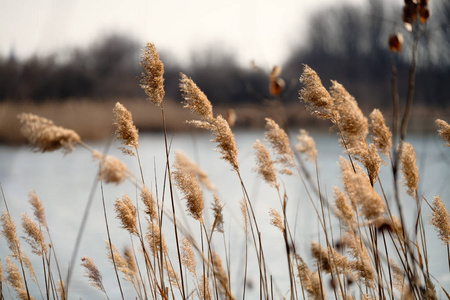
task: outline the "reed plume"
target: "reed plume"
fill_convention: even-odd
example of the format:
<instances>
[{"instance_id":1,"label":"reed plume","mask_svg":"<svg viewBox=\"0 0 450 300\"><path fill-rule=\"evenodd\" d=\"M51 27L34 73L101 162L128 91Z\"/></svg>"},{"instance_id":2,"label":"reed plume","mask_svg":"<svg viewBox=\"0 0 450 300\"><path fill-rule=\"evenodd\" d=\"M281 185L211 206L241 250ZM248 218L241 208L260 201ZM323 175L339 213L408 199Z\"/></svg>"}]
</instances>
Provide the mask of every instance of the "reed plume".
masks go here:
<instances>
[{"instance_id":1,"label":"reed plume","mask_svg":"<svg viewBox=\"0 0 450 300\"><path fill-rule=\"evenodd\" d=\"M356 228L357 224L357 219L356 221L355 213L348 199L344 193L338 187L334 187L334 191L335 205L337 209L336 211L336 215L340 220L344 222L344 225L351 229L352 229Z\"/></svg>"},{"instance_id":2,"label":"reed plume","mask_svg":"<svg viewBox=\"0 0 450 300\"><path fill-rule=\"evenodd\" d=\"M231 299L235 299L234 295L231 292L229 288L229 283L228 276L224 268L223 267L222 261L219 255L214 251L212 251L211 255L212 259L211 263L214 269L214 271L216 278L219 282L221 287L221 291L223 294L227 294L227 296Z\"/></svg>"},{"instance_id":3,"label":"reed plume","mask_svg":"<svg viewBox=\"0 0 450 300\"><path fill-rule=\"evenodd\" d=\"M408 194L414 197L417 197L417 192L419 180L419 171L417 165L416 153L412 145L404 141L401 146L402 148L401 155L400 159L401 159L402 170L405 183L408 189Z\"/></svg>"},{"instance_id":4,"label":"reed plume","mask_svg":"<svg viewBox=\"0 0 450 300\"><path fill-rule=\"evenodd\" d=\"M58 293L60 298L62 299L66 299L66 290L67 292L65 284L63 280L58 280L57 287L57 291Z\"/></svg>"},{"instance_id":5,"label":"reed plume","mask_svg":"<svg viewBox=\"0 0 450 300\"><path fill-rule=\"evenodd\" d=\"M114 205L116 214L116 218L120 220L122 228L126 229L130 234L138 235L137 220L136 213L136 209L132 203L131 199L125 194L122 198L117 198Z\"/></svg>"},{"instance_id":6,"label":"reed plume","mask_svg":"<svg viewBox=\"0 0 450 300\"><path fill-rule=\"evenodd\" d=\"M169 280L171 285L179 289L181 288L180 284L180 280L178 274L174 269L171 263L167 261L166 260L165 268L167 272Z\"/></svg>"},{"instance_id":7,"label":"reed plume","mask_svg":"<svg viewBox=\"0 0 450 300\"><path fill-rule=\"evenodd\" d=\"M206 171L202 170L199 166L184 153L181 151L177 150L176 155L180 157L180 163L183 164L183 169L190 170L195 173L200 183L206 188L211 191L216 191L216 187L210 180L208 175Z\"/></svg>"},{"instance_id":8,"label":"reed plume","mask_svg":"<svg viewBox=\"0 0 450 300\"><path fill-rule=\"evenodd\" d=\"M81 142L81 138L75 131L58 126L55 125L51 120L28 113L20 113L18 117L21 124L21 132L31 145L34 150L44 152L48 152L57 150L63 148L64 153L70 153L76 144Z\"/></svg>"},{"instance_id":9,"label":"reed plume","mask_svg":"<svg viewBox=\"0 0 450 300\"><path fill-rule=\"evenodd\" d=\"M208 277L204 274L202 274L201 278L200 276L198 291L199 299L206 300L210 300L212 299L212 295Z\"/></svg>"},{"instance_id":10,"label":"reed plume","mask_svg":"<svg viewBox=\"0 0 450 300\"><path fill-rule=\"evenodd\" d=\"M373 288L375 283L375 274L370 261L370 257L366 247L359 237L353 232L347 230L347 233L344 237L343 241L345 245L349 247L351 256L356 260L350 261L351 268L356 274L358 279L363 282L367 286Z\"/></svg>"},{"instance_id":11,"label":"reed plume","mask_svg":"<svg viewBox=\"0 0 450 300\"><path fill-rule=\"evenodd\" d=\"M20 260L20 251L19 240L18 238L15 224L10 216L8 212L3 212L2 217L1 215L2 227L3 227L2 234L4 236L7 241L8 246L11 252L13 257Z\"/></svg>"},{"instance_id":12,"label":"reed plume","mask_svg":"<svg viewBox=\"0 0 450 300\"><path fill-rule=\"evenodd\" d=\"M222 205L219 198L217 194L214 194L213 197L214 197L214 201L212 205L212 209L214 213L214 228L212 228L222 233L224 233L223 225L224 225L223 207L225 205Z\"/></svg>"},{"instance_id":13,"label":"reed plume","mask_svg":"<svg viewBox=\"0 0 450 300\"><path fill-rule=\"evenodd\" d=\"M317 300L321 300L326 299L326 295L323 283L321 281L319 274L316 272L311 272L311 271L301 257L297 256L296 258L297 262L298 274L302 286L307 292L309 296L309 299Z\"/></svg>"},{"instance_id":14,"label":"reed plume","mask_svg":"<svg viewBox=\"0 0 450 300\"><path fill-rule=\"evenodd\" d=\"M155 199L152 194L148 189L146 185L144 185L141 191L140 195L141 199L145 206L145 212L151 219L152 220L158 220L158 212L156 207L156 203Z\"/></svg>"},{"instance_id":15,"label":"reed plume","mask_svg":"<svg viewBox=\"0 0 450 300\"><path fill-rule=\"evenodd\" d=\"M283 220L280 214L276 209L270 207L269 214L271 218L270 221L271 225L275 226L276 227L284 234L285 226L284 228Z\"/></svg>"},{"instance_id":16,"label":"reed plume","mask_svg":"<svg viewBox=\"0 0 450 300\"><path fill-rule=\"evenodd\" d=\"M446 121L439 119L438 118L435 122L439 128L438 133L445 142L446 140L448 146L450 147L450 126Z\"/></svg>"},{"instance_id":17,"label":"reed plume","mask_svg":"<svg viewBox=\"0 0 450 300\"><path fill-rule=\"evenodd\" d=\"M113 110L114 116L114 123L113 123L116 128L116 139L120 141L125 145L132 148L137 149L139 145L139 138L138 131L136 127L133 122L132 115L121 103L117 102ZM127 155L130 152L125 151Z\"/></svg>"},{"instance_id":18,"label":"reed plume","mask_svg":"<svg viewBox=\"0 0 450 300\"><path fill-rule=\"evenodd\" d=\"M289 139L285 131L279 127L279 126L276 122L269 118L266 118L266 125L265 138L270 144L275 153L277 158L274 162L280 164L284 167L280 172L284 174L292 175L294 173L289 169L295 167L294 155L292 150L290 146Z\"/></svg>"},{"instance_id":19,"label":"reed plume","mask_svg":"<svg viewBox=\"0 0 450 300\"><path fill-rule=\"evenodd\" d=\"M47 253L47 246L43 234L41 230L34 221L29 218L27 214L22 214L22 226L27 236L25 239L31 247L34 254L41 256L45 253Z\"/></svg>"},{"instance_id":20,"label":"reed plume","mask_svg":"<svg viewBox=\"0 0 450 300\"><path fill-rule=\"evenodd\" d=\"M106 183L115 183L116 185L122 183L126 178L129 172L125 164L117 158L113 156L107 155L106 156L95 150L92 155L95 160L98 160L99 164L99 172L98 179L102 180Z\"/></svg>"},{"instance_id":21,"label":"reed plume","mask_svg":"<svg viewBox=\"0 0 450 300\"><path fill-rule=\"evenodd\" d=\"M269 152L266 147L262 144L260 140L257 140L253 146L256 152L256 168L255 168L258 173L267 183L273 187L278 187L277 178L275 167Z\"/></svg>"},{"instance_id":22,"label":"reed plume","mask_svg":"<svg viewBox=\"0 0 450 300\"><path fill-rule=\"evenodd\" d=\"M329 119L333 121L337 116L337 112L334 107L334 101L326 89L323 85L319 77L315 71L311 69L308 65L304 65L303 72L300 78L300 82L305 86L299 91L299 99L305 103L307 108L311 113L319 118L324 119Z\"/></svg>"},{"instance_id":23,"label":"reed plume","mask_svg":"<svg viewBox=\"0 0 450 300\"><path fill-rule=\"evenodd\" d=\"M380 151L382 153L389 157L392 146L392 134L390 131L389 127L386 126L384 118L382 114L379 109L374 109L370 115L371 126L373 133L373 141L376 146Z\"/></svg>"},{"instance_id":24,"label":"reed plume","mask_svg":"<svg viewBox=\"0 0 450 300\"><path fill-rule=\"evenodd\" d=\"M182 262L186 267L192 275L196 276L196 262L194 252L192 248L191 244L187 238L183 238L181 242L181 246L182 254L181 258Z\"/></svg>"},{"instance_id":25,"label":"reed plume","mask_svg":"<svg viewBox=\"0 0 450 300\"><path fill-rule=\"evenodd\" d=\"M17 294L18 298L23 300L36 299L34 298L29 296L24 283L23 278L20 272L18 267L13 263L10 257L6 257L6 263L7 269L6 267L7 277L7 282L13 287Z\"/></svg>"},{"instance_id":26,"label":"reed plume","mask_svg":"<svg viewBox=\"0 0 450 300\"><path fill-rule=\"evenodd\" d=\"M200 116L203 120L211 122L214 120L213 113L213 109L211 104L207 97L199 87L195 83L192 79L181 73L180 85L180 89L182 93L184 107L194 113Z\"/></svg>"},{"instance_id":27,"label":"reed plume","mask_svg":"<svg viewBox=\"0 0 450 300\"><path fill-rule=\"evenodd\" d=\"M357 102L342 85L335 81L332 81L331 96L334 100L335 108L339 115L337 123L338 123L339 133L343 141L342 145L348 153L363 162L363 158L367 156L368 148L366 139L368 132L368 121L360 109Z\"/></svg>"},{"instance_id":28,"label":"reed plume","mask_svg":"<svg viewBox=\"0 0 450 300\"><path fill-rule=\"evenodd\" d=\"M147 240L147 241L154 256L156 256L161 250L162 248L163 253L167 255L167 246L166 244L160 228L157 223L150 221L148 223L148 228L146 236Z\"/></svg>"},{"instance_id":29,"label":"reed plume","mask_svg":"<svg viewBox=\"0 0 450 300\"><path fill-rule=\"evenodd\" d=\"M102 281L102 276L100 272L94 262L93 259L87 256L83 256L81 259L82 263L81 264L85 269L85 271L84 276L88 278L91 286L95 287L101 291L107 296L107 294Z\"/></svg>"},{"instance_id":30,"label":"reed plume","mask_svg":"<svg viewBox=\"0 0 450 300\"><path fill-rule=\"evenodd\" d=\"M299 134L297 137L298 142L295 146L295 149L301 153L305 154L306 156L306 160L314 162L317 158L317 152L316 145L314 139L310 136L309 135L307 131L303 129L300 129Z\"/></svg>"},{"instance_id":31,"label":"reed plume","mask_svg":"<svg viewBox=\"0 0 450 300\"><path fill-rule=\"evenodd\" d=\"M197 177L192 169L187 167L185 160L184 162L185 157L178 152L176 154L174 166L177 170L172 173L174 179L177 186L181 191L184 196L187 202L187 206L189 214L195 219L203 223L203 213L204 205L203 194L200 187Z\"/></svg>"},{"instance_id":32,"label":"reed plume","mask_svg":"<svg viewBox=\"0 0 450 300\"><path fill-rule=\"evenodd\" d=\"M433 205L432 209L433 209L429 222L434 226L438 233L439 237L444 244L449 245L450 243L450 215L439 195L434 197Z\"/></svg>"},{"instance_id":33,"label":"reed plume","mask_svg":"<svg viewBox=\"0 0 450 300\"><path fill-rule=\"evenodd\" d=\"M124 252L124 257L127 263L128 267L128 268L132 273L136 275L138 272L137 264L135 259L131 248L127 247Z\"/></svg>"},{"instance_id":34,"label":"reed plume","mask_svg":"<svg viewBox=\"0 0 450 300\"><path fill-rule=\"evenodd\" d=\"M35 217L41 225L47 228L49 228L48 227L45 216L45 210L44 210L42 202L35 192L36 191L33 191L29 193L29 201L33 208L33 212Z\"/></svg>"},{"instance_id":35,"label":"reed plume","mask_svg":"<svg viewBox=\"0 0 450 300\"><path fill-rule=\"evenodd\" d=\"M315 259L321 270L330 273L336 272L338 274L346 274L351 275L351 269L349 260L344 256L339 253L333 248L329 247L325 248L315 242L311 242L311 252L314 259Z\"/></svg>"},{"instance_id":36,"label":"reed plume","mask_svg":"<svg viewBox=\"0 0 450 300\"><path fill-rule=\"evenodd\" d=\"M125 259L114 245L108 241L104 241L106 242L107 254L108 260L115 265L118 271L122 272L125 276L125 280L132 282L134 285L137 275L137 270L135 269L131 269L128 260ZM134 263L134 258L133 261Z\"/></svg>"},{"instance_id":37,"label":"reed plume","mask_svg":"<svg viewBox=\"0 0 450 300\"><path fill-rule=\"evenodd\" d=\"M149 101L154 104L161 107L162 105L165 94L164 87L164 66L161 60L160 60L158 51L153 43L147 43L146 47L143 51L141 58L140 63L144 70L140 78L140 85L144 90L147 96Z\"/></svg>"}]
</instances>

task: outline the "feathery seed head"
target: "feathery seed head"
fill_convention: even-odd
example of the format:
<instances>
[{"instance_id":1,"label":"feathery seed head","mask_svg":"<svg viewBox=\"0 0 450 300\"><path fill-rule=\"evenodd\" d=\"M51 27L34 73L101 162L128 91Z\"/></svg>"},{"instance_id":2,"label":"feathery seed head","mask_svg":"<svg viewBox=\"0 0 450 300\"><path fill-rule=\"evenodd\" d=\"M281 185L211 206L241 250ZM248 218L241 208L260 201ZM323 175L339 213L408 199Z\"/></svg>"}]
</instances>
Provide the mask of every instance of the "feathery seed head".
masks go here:
<instances>
[{"instance_id":1,"label":"feathery seed head","mask_svg":"<svg viewBox=\"0 0 450 300\"><path fill-rule=\"evenodd\" d=\"M295 149L300 152L306 155L306 159L313 162L316 161L317 157L317 151L314 139L310 136L309 135L307 131L303 129L300 129L300 132L298 136L297 135L298 143L295 145Z\"/></svg>"},{"instance_id":2,"label":"feathery seed head","mask_svg":"<svg viewBox=\"0 0 450 300\"><path fill-rule=\"evenodd\" d=\"M255 169L268 184L274 187L278 187L276 171L274 164L272 160L269 152L266 147L262 144L260 140L258 140L254 143L253 147L256 151L256 155L257 165Z\"/></svg>"},{"instance_id":3,"label":"feathery seed head","mask_svg":"<svg viewBox=\"0 0 450 300\"><path fill-rule=\"evenodd\" d=\"M284 234L285 227L284 226L283 220L280 214L276 209L270 207L269 214L271 218L270 221L271 225L275 226L276 227Z\"/></svg>"},{"instance_id":4,"label":"feathery seed head","mask_svg":"<svg viewBox=\"0 0 450 300\"><path fill-rule=\"evenodd\" d=\"M97 288L101 291L106 294L102 281L102 276L96 265L91 257L83 256L81 259L82 263L81 264L85 269L85 271L84 276L88 278L90 283L92 286Z\"/></svg>"},{"instance_id":5,"label":"feathery seed head","mask_svg":"<svg viewBox=\"0 0 450 300\"><path fill-rule=\"evenodd\" d=\"M22 113L17 116L21 124L21 134L28 140L34 150L41 151L41 152L54 151L63 148L66 154L71 152L76 144L81 142L81 138L75 131L61 127L55 125L51 120L28 113Z\"/></svg>"},{"instance_id":6,"label":"feathery seed head","mask_svg":"<svg viewBox=\"0 0 450 300\"><path fill-rule=\"evenodd\" d=\"M176 154L179 158L179 160L180 164L184 165L182 169L186 168L187 170L191 170L194 172L198 179L201 184L206 188L211 191L215 191L216 189L215 185L214 184L210 182L209 177L206 171L202 170L199 166L184 153L178 150L177 149Z\"/></svg>"},{"instance_id":7,"label":"feathery seed head","mask_svg":"<svg viewBox=\"0 0 450 300\"><path fill-rule=\"evenodd\" d=\"M27 236L25 239L32 248L32 252L37 255L41 256L45 253L47 253L47 246L43 234L41 230L33 220L29 218L27 214L22 214L22 226Z\"/></svg>"},{"instance_id":8,"label":"feathery seed head","mask_svg":"<svg viewBox=\"0 0 450 300\"><path fill-rule=\"evenodd\" d=\"M113 183L118 184L122 183L125 179L129 171L125 164L117 158L109 155L105 156L98 151L94 151L92 155L94 159L99 161L99 165L100 169L98 178L105 181L105 183Z\"/></svg>"},{"instance_id":9,"label":"feathery seed head","mask_svg":"<svg viewBox=\"0 0 450 300\"><path fill-rule=\"evenodd\" d=\"M115 132L117 135L116 139L121 141L124 144L129 147L137 149L139 145L139 138L138 131L133 122L132 115L121 103L117 102L113 110L115 118L114 124L116 128Z\"/></svg>"},{"instance_id":10,"label":"feathery seed head","mask_svg":"<svg viewBox=\"0 0 450 300\"><path fill-rule=\"evenodd\" d=\"M373 141L378 149L387 156L389 156L392 145L392 134L390 131L389 127L386 126L384 118L380 110L374 109L370 115L371 125L372 130L374 135L373 136Z\"/></svg>"},{"instance_id":11,"label":"feathery seed head","mask_svg":"<svg viewBox=\"0 0 450 300\"><path fill-rule=\"evenodd\" d=\"M214 118L213 115L213 109L211 104L207 97L201 90L194 82L191 78L187 77L187 76L181 72L180 87L184 101L183 103L185 108L198 115L204 120L207 121L212 122Z\"/></svg>"},{"instance_id":12,"label":"feathery seed head","mask_svg":"<svg viewBox=\"0 0 450 300\"><path fill-rule=\"evenodd\" d=\"M334 187L334 191L335 205L337 209L336 214L339 219L344 222L345 225L352 229L356 227L357 223L354 210L353 209L347 198L343 192L337 187Z\"/></svg>"},{"instance_id":13,"label":"feathery seed head","mask_svg":"<svg viewBox=\"0 0 450 300\"><path fill-rule=\"evenodd\" d=\"M438 232L439 237L444 244L449 245L450 243L450 215L444 204L439 196L435 196L433 203L433 211L430 218L429 222L433 225Z\"/></svg>"},{"instance_id":14,"label":"feathery seed head","mask_svg":"<svg viewBox=\"0 0 450 300\"><path fill-rule=\"evenodd\" d=\"M163 237L161 229L157 223L155 222L149 221L148 226L147 234L146 235L147 241L154 256L158 255L158 254L162 248L163 253L167 255L167 246Z\"/></svg>"},{"instance_id":15,"label":"feathery seed head","mask_svg":"<svg viewBox=\"0 0 450 300\"><path fill-rule=\"evenodd\" d=\"M121 221L121 227L127 230L131 234L138 234L137 221L136 213L136 209L132 203L131 199L126 195L121 198L117 198L114 205L115 209L114 209L117 215L116 217Z\"/></svg>"},{"instance_id":16,"label":"feathery seed head","mask_svg":"<svg viewBox=\"0 0 450 300\"><path fill-rule=\"evenodd\" d=\"M320 269L328 273L335 272L339 274L351 274L351 270L350 263L347 258L339 253L333 248L330 247L326 248L322 247L319 243L313 242L311 244L311 249L312 255L317 262L318 265L320 265Z\"/></svg>"},{"instance_id":17,"label":"feathery seed head","mask_svg":"<svg viewBox=\"0 0 450 300\"><path fill-rule=\"evenodd\" d=\"M189 214L195 219L203 223L203 213L204 205L203 194L200 187L197 177L192 169L187 166L184 159L186 157L181 154L181 152L177 152L176 154L174 166L176 170L172 174L176 184L183 194L185 199L187 200L187 205Z\"/></svg>"},{"instance_id":18,"label":"feathery seed head","mask_svg":"<svg viewBox=\"0 0 450 300\"><path fill-rule=\"evenodd\" d=\"M225 205L222 205L219 198L217 194L215 194L213 195L214 199L214 202L212 206L212 209L214 213L214 217L215 229L220 232L223 233L224 233L223 227L224 221L223 212L222 214L223 206Z\"/></svg>"},{"instance_id":19,"label":"feathery seed head","mask_svg":"<svg viewBox=\"0 0 450 300\"><path fill-rule=\"evenodd\" d=\"M152 220L158 220L158 214L156 206L156 202L152 194L144 184L140 194L141 199L145 206L145 213L149 215Z\"/></svg>"},{"instance_id":20,"label":"feathery seed head","mask_svg":"<svg viewBox=\"0 0 450 300\"><path fill-rule=\"evenodd\" d=\"M19 259L20 255L19 250L19 240L17 234L16 227L13 221L8 212L3 212L2 216L1 217L2 225L3 229L1 233L5 238L7 240L8 246L11 251L14 258Z\"/></svg>"},{"instance_id":21,"label":"feathery seed head","mask_svg":"<svg viewBox=\"0 0 450 300\"><path fill-rule=\"evenodd\" d=\"M364 165L368 172L369 178L372 185L378 180L378 176L380 171L380 166L382 161L379 155L376 147L374 143L373 143L369 145L368 149L367 156L363 157L362 160Z\"/></svg>"},{"instance_id":22,"label":"feathery seed head","mask_svg":"<svg viewBox=\"0 0 450 300\"><path fill-rule=\"evenodd\" d=\"M269 142L277 157L275 162L280 164L285 168L280 172L291 175L294 173L290 169L294 167L295 165L293 152L290 146L289 139L285 131L279 127L279 125L273 120L269 118L266 118L266 124L265 139Z\"/></svg>"},{"instance_id":23,"label":"feathery seed head","mask_svg":"<svg viewBox=\"0 0 450 300\"><path fill-rule=\"evenodd\" d=\"M189 271L192 275L196 276L196 264L194 252L192 248L191 244L187 238L183 238L181 242L182 242L181 249L181 258L182 264L186 266Z\"/></svg>"},{"instance_id":24,"label":"feathery seed head","mask_svg":"<svg viewBox=\"0 0 450 300\"><path fill-rule=\"evenodd\" d=\"M332 98L326 89L323 85L317 73L308 66L304 65L303 73L300 78L300 82L305 86L300 90L299 95L300 100L306 104L306 108L313 114L320 118L334 120L336 116L336 112L334 108L334 102Z\"/></svg>"},{"instance_id":25,"label":"feathery seed head","mask_svg":"<svg viewBox=\"0 0 450 300\"><path fill-rule=\"evenodd\" d=\"M438 118L435 122L439 128L438 133L445 142L446 140L448 146L450 147L450 126L446 121L439 119Z\"/></svg>"},{"instance_id":26,"label":"feathery seed head","mask_svg":"<svg viewBox=\"0 0 450 300\"><path fill-rule=\"evenodd\" d=\"M222 154L222 158L230 163L234 170L239 170L239 166L237 158L238 156L238 148L236 144L234 135L231 130L227 121L220 115L214 120L214 126L212 132L215 137L213 141L218 143L218 151Z\"/></svg>"},{"instance_id":27,"label":"feathery seed head","mask_svg":"<svg viewBox=\"0 0 450 300\"><path fill-rule=\"evenodd\" d=\"M414 197L417 197L417 192L419 180L419 171L417 165L416 154L414 149L412 145L404 141L400 146L402 150L400 156L401 154L400 160L401 158L402 171L405 182L408 189L408 194Z\"/></svg>"},{"instance_id":28,"label":"feathery seed head","mask_svg":"<svg viewBox=\"0 0 450 300\"><path fill-rule=\"evenodd\" d=\"M201 275L199 282L199 286L198 291L199 299L204 300L210 300L212 299L212 295L208 277L204 274Z\"/></svg>"},{"instance_id":29,"label":"feathery seed head","mask_svg":"<svg viewBox=\"0 0 450 300\"><path fill-rule=\"evenodd\" d=\"M21 274L18 267L13 263L10 257L6 257L6 267L7 265L6 271L8 275L7 276L7 282L13 287L16 292L19 299L25 300L29 300L28 294L25 288L25 286L22 275ZM32 296L31 299L35 299Z\"/></svg>"},{"instance_id":30,"label":"feathery seed head","mask_svg":"<svg viewBox=\"0 0 450 300\"><path fill-rule=\"evenodd\" d=\"M366 285L370 287L374 287L375 274L370 261L370 257L368 253L367 249L364 244L357 235L353 232L347 230L347 235L345 236L344 243L350 248L350 252L352 256L355 260L351 262L351 268L357 275L358 279L363 281Z\"/></svg>"},{"instance_id":31,"label":"feathery seed head","mask_svg":"<svg viewBox=\"0 0 450 300\"><path fill-rule=\"evenodd\" d=\"M33 191L29 193L28 198L29 196L29 201L33 208L33 212L35 217L40 224L45 227L47 227L46 219L45 217L45 213L42 202L35 192L36 191Z\"/></svg>"},{"instance_id":32,"label":"feathery seed head","mask_svg":"<svg viewBox=\"0 0 450 300\"><path fill-rule=\"evenodd\" d=\"M144 70L140 78L141 86L144 90L147 96L149 101L161 107L165 95L164 86L164 66L161 60L154 44L152 43L148 43L142 54L140 63Z\"/></svg>"}]
</instances>

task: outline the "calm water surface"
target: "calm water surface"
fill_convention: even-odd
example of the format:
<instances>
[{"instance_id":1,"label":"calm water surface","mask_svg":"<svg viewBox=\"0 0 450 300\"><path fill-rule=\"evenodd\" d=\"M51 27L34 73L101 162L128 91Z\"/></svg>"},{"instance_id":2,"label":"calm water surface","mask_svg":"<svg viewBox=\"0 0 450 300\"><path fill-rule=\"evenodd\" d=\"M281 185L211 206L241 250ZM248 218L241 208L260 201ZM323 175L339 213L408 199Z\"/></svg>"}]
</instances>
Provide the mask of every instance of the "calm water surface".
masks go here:
<instances>
[{"instance_id":1,"label":"calm water surface","mask_svg":"<svg viewBox=\"0 0 450 300\"><path fill-rule=\"evenodd\" d=\"M62 153L34 153L27 146L17 147L0 146L0 180L12 215L19 229L21 213L33 214L26 197L33 189L43 202L55 249L64 274L73 250L77 233L96 173L96 164L86 150L79 148L65 157ZM220 198L225 204L225 237L231 259L231 283L237 297L242 289L244 249L244 238L239 203L242 198L242 192L238 178L227 163L219 159L220 154L216 152L208 134L174 134L171 151L181 150L196 161L209 175L212 182L217 186ZM262 241L269 269L275 281L275 288L284 295L289 287L286 259L282 237L279 231L269 224L269 209L273 207L280 211L278 194L254 173L255 159L252 146L256 139L264 139L263 131L236 131L236 138L239 149L239 161L243 179L253 203L262 234ZM434 195L440 195L448 208L450 208L450 148L445 147L435 134L423 135L409 135L408 141L416 147L420 177L420 193L431 202ZM295 236L297 250L308 262L310 258L309 249L310 241L321 239L316 217L301 181L296 177L285 177L280 178L288 197L288 217ZM112 266L106 258L107 249L104 241L107 237L101 199L100 186L96 191L78 256L87 255L92 257L102 273L105 287L111 299L119 299L120 295ZM316 132L309 132L316 142L319 155L319 175L322 193L332 201L333 186L341 187L338 161L343 149L338 147L336 135ZM162 198L165 157L162 134L141 134L140 151L146 184L152 187L152 192ZM128 193L131 199L136 199L138 191L128 182L118 185L104 185L104 194L113 243L121 250L131 244L130 236L119 225L118 221L114 218L113 205L116 198ZM444 287L450 288L446 250L437 238L434 229L427 225L427 240L431 271ZM87 299L102 298L101 294L87 283L78 260L70 290L70 299ZM250 247L249 279L254 287L247 290L250 299L257 296L259 279L254 250ZM176 193L177 214L185 225L199 239L198 224L185 214L185 204ZM381 181L388 198L392 198L392 177L388 166L382 166ZM136 159L122 155L114 143L109 152L121 158L135 174L139 174ZM415 201L403 192L402 199L409 224L412 224L415 210ZM172 257L176 257L172 225L167 222L164 232ZM205 222L211 225L211 202L213 198L211 193L205 191ZM224 259L223 240L220 234L215 234L214 246ZM32 259L38 274L41 269L40 260L32 255L24 241L23 246ZM3 238L0 243L0 257L3 263L8 252L6 243ZM126 283L122 283L128 295L134 295L134 290ZM90 143L91 146L101 151L104 147L104 143ZM306 163L308 169L315 177L315 167L310 163ZM430 209L424 205L424 216L429 216ZM0 210L5 210L4 203L0 201ZM332 228L338 230L337 223Z\"/></svg>"}]
</instances>

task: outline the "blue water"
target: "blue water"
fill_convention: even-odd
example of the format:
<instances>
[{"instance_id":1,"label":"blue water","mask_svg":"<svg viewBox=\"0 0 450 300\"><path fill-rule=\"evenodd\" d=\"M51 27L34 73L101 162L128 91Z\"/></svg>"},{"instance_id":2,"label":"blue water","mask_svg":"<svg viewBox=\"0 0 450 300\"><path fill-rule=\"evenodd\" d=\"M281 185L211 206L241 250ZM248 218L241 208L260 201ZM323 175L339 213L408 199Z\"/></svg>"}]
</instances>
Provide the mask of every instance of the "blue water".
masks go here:
<instances>
[{"instance_id":1,"label":"blue water","mask_svg":"<svg viewBox=\"0 0 450 300\"><path fill-rule=\"evenodd\" d=\"M19 229L21 213L25 212L32 216L32 211L27 201L28 193L34 190L43 202L54 245L64 275L67 271L67 266L73 251L77 233L97 170L89 152L80 147L66 156L59 152L42 154L33 152L26 146L16 147L0 146L0 179L11 214ZM231 262L231 287L239 299L242 290L244 247L244 237L239 202L243 196L239 180L228 164L220 159L220 154L212 149L216 146L210 142L211 135L201 133L177 133L172 136L171 157L172 161L176 150L182 150L199 164L209 175L212 182L217 186L220 199L224 203L225 235ZM281 232L269 224L269 209L273 207L280 211L280 204L277 192L260 179L254 171L255 159L252 146L256 139L264 139L263 131L235 131L239 152L239 162L243 180L251 198L262 234L262 240L269 272L273 275L276 296L285 295L289 288L285 250ZM431 202L435 195L440 195L446 206L450 209L450 149L434 134L409 135L408 140L416 149L420 174L420 186L419 193ZM288 198L287 216L294 234L297 250L306 261L311 262L309 252L310 241L324 241L315 215L304 187L298 177L281 176L282 192L286 191ZM98 186L78 254L79 259L84 255L92 257L102 273L105 287L111 300L120 298L114 271L106 256L107 250L104 241L107 237L99 187ZM336 134L311 131L310 135L315 139L318 150L319 174L322 193L332 202L333 186L341 186L338 162L342 149L338 146ZM162 198L165 160L164 144L162 134L141 134L139 148L146 184L152 187L152 192ZM129 181L117 186L113 184L104 185L106 208L113 242L120 251L130 244L130 237L114 217L113 206L115 199L127 193L131 199L136 199L138 192ZM450 288L450 279L445 248L436 237L436 233L430 224L426 227L430 271L444 287ZM102 294L88 284L77 259L69 294L71 299L86 299L101 298ZM175 192L177 217L199 241L200 237L197 222L185 214L185 204ZM254 287L247 290L248 298L254 298L259 292L258 284L259 278L254 249L249 245L249 279ZM113 143L109 153L121 158L135 175L140 175L136 158L122 156L117 143ZM173 262L177 262L172 225L169 221L162 228ZM412 226L416 201L403 192L401 196L408 224ZM382 166L381 178L387 197L392 200L392 178L389 166ZM208 227L212 224L211 210L212 194L205 191L205 221ZM26 243L22 240L22 246L29 255L38 274L42 271L40 259L32 254ZM224 257L222 236L215 232L214 248ZM5 268L5 257L9 254L6 242L1 238L0 247L0 257ZM134 291L129 283L122 281L123 286L130 298L134 298ZM89 143L92 147L102 151L105 142ZM425 203L422 213L426 220L431 211ZM306 162L307 169L315 176L314 164ZM199 261L197 260L198 274L202 273ZM0 204L0 210L5 211L3 200ZM337 232L338 228L335 221L332 228ZM189 287L193 287L193 281L188 280ZM170 198L166 198L166 209L169 204ZM33 286L33 293L39 293ZM10 294L5 293L7 300Z\"/></svg>"}]
</instances>

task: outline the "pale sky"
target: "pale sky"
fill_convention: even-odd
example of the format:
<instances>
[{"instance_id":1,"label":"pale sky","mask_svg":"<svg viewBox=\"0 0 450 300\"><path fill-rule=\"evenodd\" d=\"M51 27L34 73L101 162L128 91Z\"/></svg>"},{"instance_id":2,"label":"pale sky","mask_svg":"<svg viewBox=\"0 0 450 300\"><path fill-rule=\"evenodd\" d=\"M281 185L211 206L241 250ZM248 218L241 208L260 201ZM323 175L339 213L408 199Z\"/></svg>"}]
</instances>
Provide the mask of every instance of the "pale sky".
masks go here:
<instances>
[{"instance_id":1,"label":"pale sky","mask_svg":"<svg viewBox=\"0 0 450 300\"><path fill-rule=\"evenodd\" d=\"M114 0L0 0L0 53L7 56L13 48L18 57L27 57L33 54L45 54L63 51L73 46L83 46L94 41L101 34L115 32L129 34L141 43L153 42L159 50L169 51L181 62L186 61L194 50L201 50L209 45L220 44L230 51L235 51L240 62L244 64L253 60L263 65L281 64L295 44L300 43L307 33L307 18L315 11L337 3L332 0L219 0L130 0L126 1ZM366 0L344 0L348 2L362 3Z\"/></svg>"}]
</instances>

